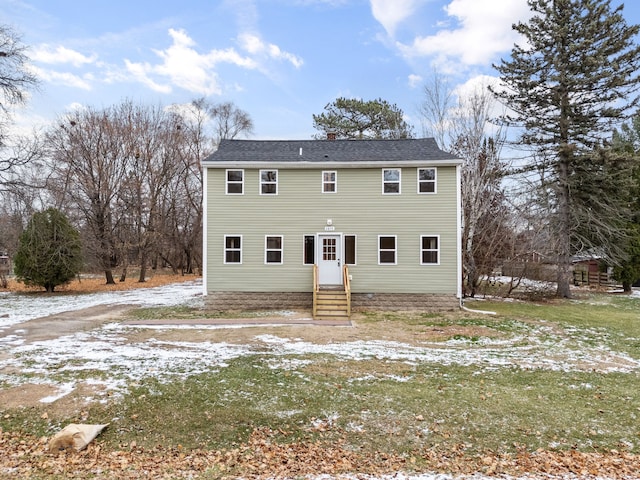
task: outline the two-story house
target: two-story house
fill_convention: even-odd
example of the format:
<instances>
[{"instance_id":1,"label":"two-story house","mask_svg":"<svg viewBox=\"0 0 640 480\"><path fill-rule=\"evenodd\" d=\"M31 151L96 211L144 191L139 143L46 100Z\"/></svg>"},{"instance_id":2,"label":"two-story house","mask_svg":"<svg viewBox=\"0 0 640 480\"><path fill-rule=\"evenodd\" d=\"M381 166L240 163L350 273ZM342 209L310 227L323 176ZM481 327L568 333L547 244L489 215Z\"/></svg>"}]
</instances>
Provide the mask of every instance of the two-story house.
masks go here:
<instances>
[{"instance_id":1,"label":"two-story house","mask_svg":"<svg viewBox=\"0 0 640 480\"><path fill-rule=\"evenodd\" d=\"M205 305L214 310L251 309L314 308L314 314L338 315L337 311L321 311L321 292L331 291L347 295L349 306L355 309L420 310L428 311L459 308L461 296L461 219L460 176L461 160L439 149L433 138L392 140L327 140L275 141L223 140L216 152L203 161L204 217L203 277Z\"/></svg>"}]
</instances>

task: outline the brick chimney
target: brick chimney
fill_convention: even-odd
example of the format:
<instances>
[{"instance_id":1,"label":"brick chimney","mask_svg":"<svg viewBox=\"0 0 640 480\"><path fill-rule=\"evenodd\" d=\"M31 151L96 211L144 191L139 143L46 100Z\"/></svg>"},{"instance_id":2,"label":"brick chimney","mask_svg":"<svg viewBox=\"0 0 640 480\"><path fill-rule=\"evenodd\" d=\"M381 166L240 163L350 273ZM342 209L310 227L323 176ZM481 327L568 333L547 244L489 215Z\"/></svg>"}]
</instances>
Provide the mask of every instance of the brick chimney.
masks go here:
<instances>
[{"instance_id":1,"label":"brick chimney","mask_svg":"<svg viewBox=\"0 0 640 480\"><path fill-rule=\"evenodd\" d=\"M336 140L336 132L332 130L328 130L330 131L327 131L327 140L332 141Z\"/></svg>"}]
</instances>

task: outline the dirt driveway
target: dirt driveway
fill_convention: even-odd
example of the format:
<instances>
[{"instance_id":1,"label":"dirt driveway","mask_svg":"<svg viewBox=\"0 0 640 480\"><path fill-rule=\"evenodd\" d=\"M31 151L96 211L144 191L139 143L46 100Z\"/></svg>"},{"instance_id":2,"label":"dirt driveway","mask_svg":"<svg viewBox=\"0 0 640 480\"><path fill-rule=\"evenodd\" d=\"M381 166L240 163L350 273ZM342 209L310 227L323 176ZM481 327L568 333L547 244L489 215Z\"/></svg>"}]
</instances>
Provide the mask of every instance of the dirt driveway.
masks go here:
<instances>
[{"instance_id":1,"label":"dirt driveway","mask_svg":"<svg viewBox=\"0 0 640 480\"><path fill-rule=\"evenodd\" d=\"M119 320L128 311L134 307L127 305L102 305L94 307L57 314L31 320L13 325L0 332L0 339L9 337L20 338L27 343L52 339L82 331L87 331L99 327L105 323Z\"/></svg>"}]
</instances>

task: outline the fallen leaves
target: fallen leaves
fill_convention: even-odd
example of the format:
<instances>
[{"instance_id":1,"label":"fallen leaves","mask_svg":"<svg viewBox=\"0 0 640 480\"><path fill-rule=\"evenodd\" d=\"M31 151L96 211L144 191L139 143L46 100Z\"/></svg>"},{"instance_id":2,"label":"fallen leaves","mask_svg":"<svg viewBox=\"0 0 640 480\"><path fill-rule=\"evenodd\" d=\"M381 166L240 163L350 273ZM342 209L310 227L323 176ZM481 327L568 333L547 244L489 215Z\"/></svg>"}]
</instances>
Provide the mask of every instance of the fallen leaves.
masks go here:
<instances>
[{"instance_id":1,"label":"fallen leaves","mask_svg":"<svg viewBox=\"0 0 640 480\"><path fill-rule=\"evenodd\" d=\"M540 450L533 452L521 450L514 454L497 454L489 452L469 454L463 445L446 449L435 447L405 455L358 451L341 439L332 441L318 440L283 442L282 432L265 429L254 430L247 442L235 448L220 450L186 450L180 447L160 446L147 450L132 442L127 445L128 449L108 451L96 441L80 452L49 453L47 449L48 439L32 437L17 433L0 431L0 477L8 476L24 478L59 475L68 478L92 478L113 480L183 478L238 478L291 478L312 475L330 475L359 474L377 475L417 471L470 475L476 473L492 476L508 475L547 478L551 475L577 475L583 478L607 477L613 479L630 478L640 472L640 456L626 452L614 450L606 453Z\"/></svg>"},{"instance_id":2,"label":"fallen leaves","mask_svg":"<svg viewBox=\"0 0 640 480\"><path fill-rule=\"evenodd\" d=\"M64 285L58 286L55 292L76 293L91 293L113 291L121 291L142 288L152 288L174 283L188 282L200 278L193 275L183 275L167 273L162 273L156 274L141 283L137 275L129 275L124 282L117 280L115 284L107 285L104 276L77 278ZM28 286L14 279L9 279L7 288L0 290L12 292L39 292L43 291L42 287Z\"/></svg>"}]
</instances>

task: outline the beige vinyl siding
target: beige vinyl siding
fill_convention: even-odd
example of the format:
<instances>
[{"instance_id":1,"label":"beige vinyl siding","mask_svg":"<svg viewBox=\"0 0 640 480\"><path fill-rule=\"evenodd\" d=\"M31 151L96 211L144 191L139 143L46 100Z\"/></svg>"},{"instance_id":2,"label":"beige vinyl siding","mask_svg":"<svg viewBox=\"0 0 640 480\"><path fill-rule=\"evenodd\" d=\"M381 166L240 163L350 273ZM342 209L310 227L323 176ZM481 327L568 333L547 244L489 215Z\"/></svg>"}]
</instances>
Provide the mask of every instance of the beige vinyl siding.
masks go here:
<instances>
[{"instance_id":1,"label":"beige vinyl siding","mask_svg":"<svg viewBox=\"0 0 640 480\"><path fill-rule=\"evenodd\" d=\"M259 169L245 169L244 195L225 195L225 169L208 169L207 256L207 291L306 292L312 290L312 266L303 264L304 234L325 232L328 218L332 220L333 233L357 235L357 265L348 267L353 277L352 288L355 293L416 293L457 294L457 242L456 167L437 167L437 195L417 194L417 167L401 168L401 195L382 195L382 168L355 169L350 168L337 169L337 193L322 193L322 167L315 169L278 169L278 195L259 195ZM440 237L440 265L420 265L420 238L421 234ZM282 235L284 242L284 259L282 265L264 265L265 235ZM378 235L395 235L397 239L397 265L378 265ZM242 235L242 265L224 265L224 234Z\"/></svg>"}]
</instances>

